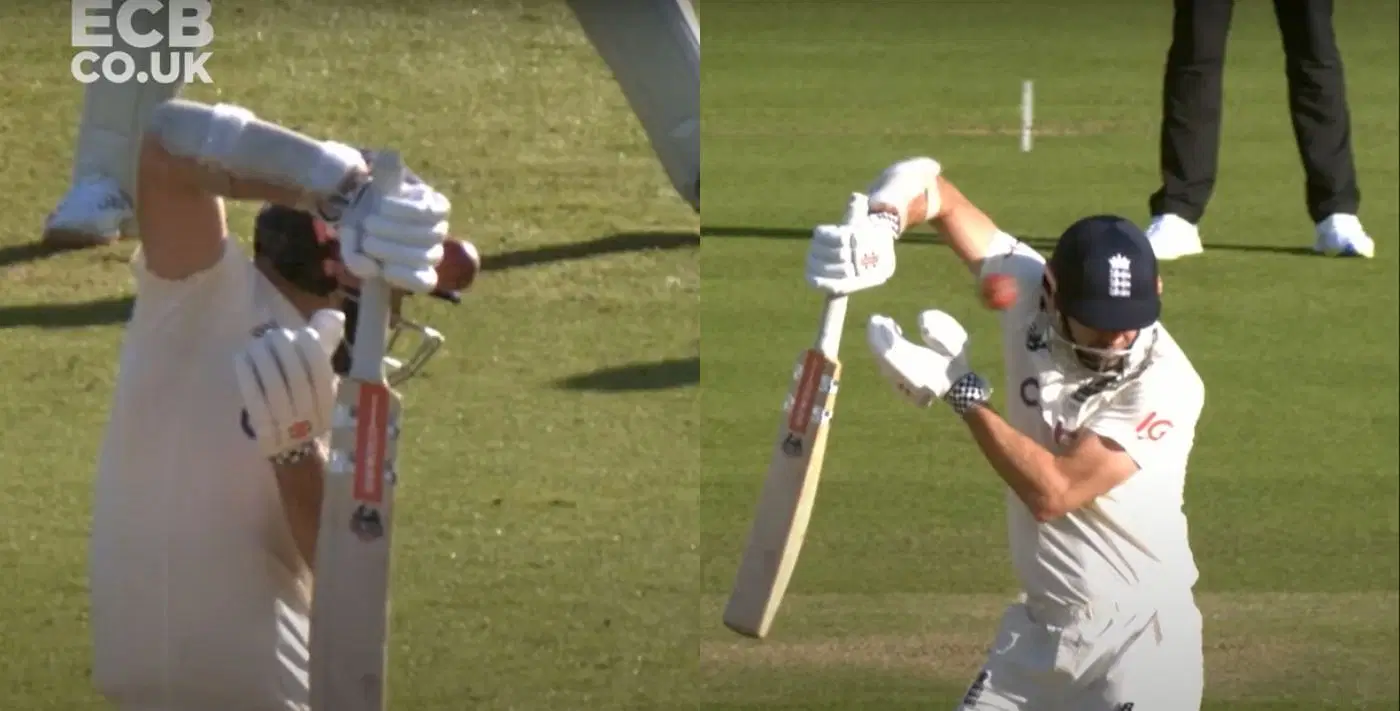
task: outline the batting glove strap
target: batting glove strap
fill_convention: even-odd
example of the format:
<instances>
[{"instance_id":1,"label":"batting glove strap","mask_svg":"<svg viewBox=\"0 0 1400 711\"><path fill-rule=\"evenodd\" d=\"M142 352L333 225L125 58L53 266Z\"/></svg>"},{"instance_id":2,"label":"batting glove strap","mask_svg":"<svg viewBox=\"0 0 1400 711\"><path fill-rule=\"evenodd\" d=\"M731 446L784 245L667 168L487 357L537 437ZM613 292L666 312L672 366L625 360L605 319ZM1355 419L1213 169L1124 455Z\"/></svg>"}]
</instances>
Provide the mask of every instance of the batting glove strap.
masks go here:
<instances>
[{"instance_id":1,"label":"batting glove strap","mask_svg":"<svg viewBox=\"0 0 1400 711\"><path fill-rule=\"evenodd\" d=\"M989 383L976 372L968 372L953 383L943 398L952 408L959 417L963 416L972 409L985 404L990 401L993 390Z\"/></svg>"},{"instance_id":2,"label":"batting glove strap","mask_svg":"<svg viewBox=\"0 0 1400 711\"><path fill-rule=\"evenodd\" d=\"M323 221L332 224L338 224L354 204L358 202L367 190L370 182L367 176L355 174L348 177L340 192L324 196L316 200L312 206L312 212Z\"/></svg>"},{"instance_id":3,"label":"batting glove strap","mask_svg":"<svg viewBox=\"0 0 1400 711\"><path fill-rule=\"evenodd\" d=\"M876 211L869 213L868 218L871 222L878 224L884 223L897 241L901 235L901 227L899 215L883 211Z\"/></svg>"},{"instance_id":4,"label":"batting glove strap","mask_svg":"<svg viewBox=\"0 0 1400 711\"><path fill-rule=\"evenodd\" d=\"M316 449L314 441L309 441L301 444L294 448L270 457L270 461L277 466L281 466L295 464L299 463L311 457L315 453Z\"/></svg>"}]
</instances>

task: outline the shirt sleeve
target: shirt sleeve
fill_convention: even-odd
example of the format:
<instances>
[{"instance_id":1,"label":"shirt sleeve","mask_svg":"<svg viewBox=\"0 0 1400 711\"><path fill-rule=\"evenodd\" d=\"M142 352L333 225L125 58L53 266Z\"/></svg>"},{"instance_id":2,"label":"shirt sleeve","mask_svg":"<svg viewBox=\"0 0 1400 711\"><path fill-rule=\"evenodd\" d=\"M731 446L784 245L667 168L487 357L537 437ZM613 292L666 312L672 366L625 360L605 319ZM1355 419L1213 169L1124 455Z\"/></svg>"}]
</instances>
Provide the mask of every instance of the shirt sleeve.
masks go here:
<instances>
[{"instance_id":1,"label":"shirt sleeve","mask_svg":"<svg viewBox=\"0 0 1400 711\"><path fill-rule=\"evenodd\" d=\"M1140 381L1131 385L1103 410L1091 416L1085 427L1099 436L1113 441L1127 452L1141 469L1162 467L1183 468L1193 446L1194 434L1204 403L1204 386L1198 375L1193 372L1178 377L1147 382Z\"/></svg>"},{"instance_id":2,"label":"shirt sleeve","mask_svg":"<svg viewBox=\"0 0 1400 711\"><path fill-rule=\"evenodd\" d=\"M174 318L181 318L187 313L206 312L215 305L231 301L244 293L251 264L243 251L232 238L224 238L220 260L208 268L182 279L173 280L160 277L147 269L142 250L138 248L131 258L130 266L135 282L136 295L130 325L138 328Z\"/></svg>"},{"instance_id":3,"label":"shirt sleeve","mask_svg":"<svg viewBox=\"0 0 1400 711\"><path fill-rule=\"evenodd\" d=\"M1003 231L999 231L989 243L986 257L982 260L978 281L997 274L1009 275L1015 279L1017 288L1017 298L1015 303L1003 313L1003 328L1012 328L1025 324L1040 308L1040 301L1044 293L1042 285L1045 271L1045 259L1032 247Z\"/></svg>"}]
</instances>

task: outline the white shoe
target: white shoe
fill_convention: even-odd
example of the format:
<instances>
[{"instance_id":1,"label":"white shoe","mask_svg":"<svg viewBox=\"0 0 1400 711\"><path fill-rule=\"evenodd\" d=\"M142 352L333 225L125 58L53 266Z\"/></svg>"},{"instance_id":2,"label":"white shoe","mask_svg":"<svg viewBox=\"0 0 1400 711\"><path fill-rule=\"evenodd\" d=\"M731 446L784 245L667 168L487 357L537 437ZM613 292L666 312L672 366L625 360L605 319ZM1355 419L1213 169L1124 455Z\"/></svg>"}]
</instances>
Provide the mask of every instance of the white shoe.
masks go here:
<instances>
[{"instance_id":1,"label":"white shoe","mask_svg":"<svg viewBox=\"0 0 1400 711\"><path fill-rule=\"evenodd\" d=\"M95 176L78 180L46 220L42 239L45 244L63 248L76 248L105 245L119 240L124 231L131 232L134 220L134 211L130 200L113 179Z\"/></svg>"},{"instance_id":2,"label":"white shoe","mask_svg":"<svg viewBox=\"0 0 1400 711\"><path fill-rule=\"evenodd\" d=\"M1168 261L1191 255L1199 254L1204 251L1197 226L1174 214L1165 214L1154 217L1146 230L1146 234L1156 256L1159 261Z\"/></svg>"},{"instance_id":3,"label":"white shoe","mask_svg":"<svg viewBox=\"0 0 1400 711\"><path fill-rule=\"evenodd\" d=\"M1354 215L1337 213L1330 216L1316 225L1316 240L1313 251L1330 256L1347 256L1369 258L1374 257L1374 241L1364 230L1358 218Z\"/></svg>"}]
</instances>

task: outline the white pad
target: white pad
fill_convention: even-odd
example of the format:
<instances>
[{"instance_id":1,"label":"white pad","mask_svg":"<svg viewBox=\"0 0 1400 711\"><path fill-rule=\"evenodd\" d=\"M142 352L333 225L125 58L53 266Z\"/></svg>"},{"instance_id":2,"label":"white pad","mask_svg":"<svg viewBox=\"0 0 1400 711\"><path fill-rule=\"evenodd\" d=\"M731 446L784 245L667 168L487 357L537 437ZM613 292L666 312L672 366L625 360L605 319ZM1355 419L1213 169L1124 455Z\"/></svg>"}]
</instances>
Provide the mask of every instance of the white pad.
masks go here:
<instances>
[{"instance_id":1,"label":"white pad","mask_svg":"<svg viewBox=\"0 0 1400 711\"><path fill-rule=\"evenodd\" d=\"M157 105L178 95L183 83L168 84L131 82L117 84L101 78L85 87L82 110L76 137L72 170L73 184L85 178L106 177L116 181L129 198L135 200L136 164L139 153L141 133L151 113ZM160 33L161 43L149 48L134 48L126 44L121 37L114 38L113 47L99 52L128 51L135 62L135 70L149 73L152 53L171 52L167 38L168 7L163 4L158 12L137 12L132 15L133 27L143 34L154 29ZM113 16L127 0L116 0L112 11ZM173 66L167 59L162 65Z\"/></svg>"}]
</instances>

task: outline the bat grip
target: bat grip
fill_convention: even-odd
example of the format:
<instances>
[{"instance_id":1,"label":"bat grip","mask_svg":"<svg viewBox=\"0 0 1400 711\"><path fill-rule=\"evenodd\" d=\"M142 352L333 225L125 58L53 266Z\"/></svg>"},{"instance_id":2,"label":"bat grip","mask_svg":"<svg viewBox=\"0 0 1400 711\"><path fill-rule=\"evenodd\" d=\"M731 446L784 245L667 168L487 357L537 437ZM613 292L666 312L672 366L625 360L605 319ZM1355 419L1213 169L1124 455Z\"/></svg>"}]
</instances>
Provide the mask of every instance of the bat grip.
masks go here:
<instances>
[{"instance_id":1,"label":"bat grip","mask_svg":"<svg viewBox=\"0 0 1400 711\"><path fill-rule=\"evenodd\" d=\"M385 378L383 362L387 346L387 337L390 319L390 286L381 276L363 280L359 288L357 321L351 355L350 378L367 382L383 382ZM376 205L388 190L396 189L402 182L405 172L401 157L397 151L387 150L376 155L371 168L371 182L365 199Z\"/></svg>"},{"instance_id":2,"label":"bat grip","mask_svg":"<svg viewBox=\"0 0 1400 711\"><path fill-rule=\"evenodd\" d=\"M837 357L847 312L848 295L828 296L821 319L816 344L817 350L833 360Z\"/></svg>"}]
</instances>

